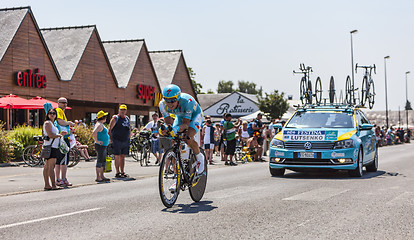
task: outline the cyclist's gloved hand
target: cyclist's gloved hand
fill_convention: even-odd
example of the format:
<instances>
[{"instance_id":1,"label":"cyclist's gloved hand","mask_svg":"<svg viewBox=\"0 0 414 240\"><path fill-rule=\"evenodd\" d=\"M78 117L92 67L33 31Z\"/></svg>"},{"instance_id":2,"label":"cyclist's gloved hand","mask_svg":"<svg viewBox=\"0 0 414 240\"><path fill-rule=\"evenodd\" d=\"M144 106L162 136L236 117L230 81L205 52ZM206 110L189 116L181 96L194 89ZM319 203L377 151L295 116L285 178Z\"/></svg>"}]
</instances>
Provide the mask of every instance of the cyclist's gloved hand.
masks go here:
<instances>
[{"instance_id":1,"label":"cyclist's gloved hand","mask_svg":"<svg viewBox=\"0 0 414 240\"><path fill-rule=\"evenodd\" d=\"M168 129L168 133L173 137L175 137L177 134L179 130L179 126L175 126L173 127L169 126Z\"/></svg>"},{"instance_id":2,"label":"cyclist's gloved hand","mask_svg":"<svg viewBox=\"0 0 414 240\"><path fill-rule=\"evenodd\" d=\"M165 132L168 128L169 127L165 124L161 124L160 128L159 129L159 134L163 136L166 135Z\"/></svg>"}]
</instances>

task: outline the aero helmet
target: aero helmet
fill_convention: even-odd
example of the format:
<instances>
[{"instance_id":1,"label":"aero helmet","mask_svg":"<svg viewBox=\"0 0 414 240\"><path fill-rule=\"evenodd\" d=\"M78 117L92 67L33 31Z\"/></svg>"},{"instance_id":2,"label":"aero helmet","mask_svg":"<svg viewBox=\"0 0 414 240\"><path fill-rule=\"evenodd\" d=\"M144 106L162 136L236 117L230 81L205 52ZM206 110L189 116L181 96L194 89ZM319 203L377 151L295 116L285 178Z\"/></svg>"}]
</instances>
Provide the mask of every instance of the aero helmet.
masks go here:
<instances>
[{"instance_id":1,"label":"aero helmet","mask_svg":"<svg viewBox=\"0 0 414 240\"><path fill-rule=\"evenodd\" d=\"M172 84L168 85L163 89L162 94L164 99L172 99L176 98L178 102L179 101L181 97L181 89L177 85Z\"/></svg>"}]
</instances>

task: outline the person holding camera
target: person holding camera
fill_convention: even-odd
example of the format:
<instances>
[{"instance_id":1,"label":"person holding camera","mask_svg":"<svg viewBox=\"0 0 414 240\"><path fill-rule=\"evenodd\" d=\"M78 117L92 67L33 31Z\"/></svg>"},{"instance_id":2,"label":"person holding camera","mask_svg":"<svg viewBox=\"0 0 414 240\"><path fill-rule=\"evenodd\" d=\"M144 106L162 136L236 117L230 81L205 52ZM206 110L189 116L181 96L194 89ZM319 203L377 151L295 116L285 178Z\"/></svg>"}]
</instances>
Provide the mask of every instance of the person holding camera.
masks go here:
<instances>
[{"instance_id":1,"label":"person holding camera","mask_svg":"<svg viewBox=\"0 0 414 240\"><path fill-rule=\"evenodd\" d=\"M206 123L203 127L202 133L202 137L204 144L205 156L206 154L207 162L211 165L213 165L214 164L212 159L213 157L214 145L215 147L214 140L214 136L215 128L213 127L211 119L207 119Z\"/></svg>"},{"instance_id":2,"label":"person holding camera","mask_svg":"<svg viewBox=\"0 0 414 240\"><path fill-rule=\"evenodd\" d=\"M51 107L47 112L46 119L43 125L43 129L44 139L43 146L51 146L51 149L49 157L45 159L45 163L43 171L44 182L45 184L44 189L45 191L50 190L54 190L58 189L56 185L55 176L55 171L54 173L56 161L59 153L59 138L67 134L67 131L62 131L59 135L59 130L54 124L57 114L56 110ZM50 183L49 181L50 178Z\"/></svg>"},{"instance_id":3,"label":"person holding camera","mask_svg":"<svg viewBox=\"0 0 414 240\"><path fill-rule=\"evenodd\" d=\"M229 113L228 112L225 116L225 120L223 124L224 130L225 140L227 144L227 146L225 152L225 165L235 166L238 164L232 161L235 152L236 144L236 131L240 126L242 122L240 118L237 120L236 124L231 123L232 117L233 116ZM230 156L230 160L228 163L228 156Z\"/></svg>"}]
</instances>

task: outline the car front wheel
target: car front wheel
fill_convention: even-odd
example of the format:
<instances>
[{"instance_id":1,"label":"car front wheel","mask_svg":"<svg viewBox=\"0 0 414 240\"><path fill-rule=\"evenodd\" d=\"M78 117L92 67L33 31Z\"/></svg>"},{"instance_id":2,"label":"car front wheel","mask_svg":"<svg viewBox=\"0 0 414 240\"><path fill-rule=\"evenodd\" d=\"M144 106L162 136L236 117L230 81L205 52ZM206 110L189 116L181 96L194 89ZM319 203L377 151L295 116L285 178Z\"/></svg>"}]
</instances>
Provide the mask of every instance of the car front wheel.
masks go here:
<instances>
[{"instance_id":1,"label":"car front wheel","mask_svg":"<svg viewBox=\"0 0 414 240\"><path fill-rule=\"evenodd\" d=\"M358 153L357 168L353 170L349 170L349 175L352 177L362 177L363 173L363 156L361 148Z\"/></svg>"},{"instance_id":2,"label":"car front wheel","mask_svg":"<svg viewBox=\"0 0 414 240\"><path fill-rule=\"evenodd\" d=\"M376 172L378 168L378 148L376 148L374 160L373 162L366 166L366 170L369 172Z\"/></svg>"},{"instance_id":3,"label":"car front wheel","mask_svg":"<svg viewBox=\"0 0 414 240\"><path fill-rule=\"evenodd\" d=\"M282 177L284 175L285 171L285 169L281 169L269 168L270 172L273 177Z\"/></svg>"}]
</instances>

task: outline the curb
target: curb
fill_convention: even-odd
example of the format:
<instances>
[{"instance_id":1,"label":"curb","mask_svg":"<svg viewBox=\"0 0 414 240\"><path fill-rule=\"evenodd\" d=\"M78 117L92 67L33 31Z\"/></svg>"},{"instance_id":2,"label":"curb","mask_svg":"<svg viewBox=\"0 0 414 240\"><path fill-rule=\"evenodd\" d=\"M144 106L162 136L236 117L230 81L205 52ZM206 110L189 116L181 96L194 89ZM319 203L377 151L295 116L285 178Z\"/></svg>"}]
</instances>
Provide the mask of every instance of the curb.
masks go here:
<instances>
[{"instance_id":1,"label":"curb","mask_svg":"<svg viewBox=\"0 0 414 240\"><path fill-rule=\"evenodd\" d=\"M21 165L25 163L0 163L0 167L19 167Z\"/></svg>"}]
</instances>

